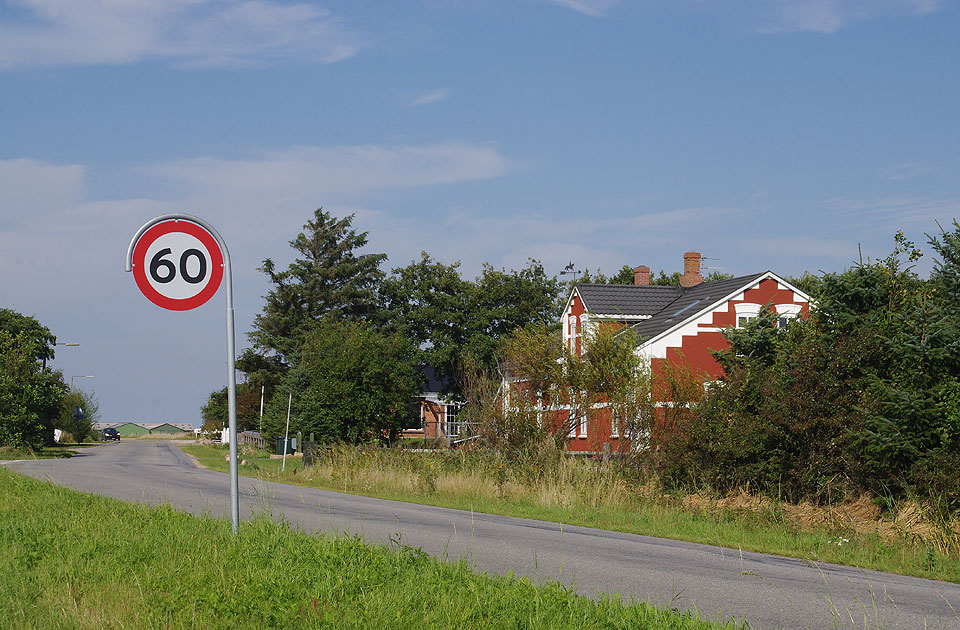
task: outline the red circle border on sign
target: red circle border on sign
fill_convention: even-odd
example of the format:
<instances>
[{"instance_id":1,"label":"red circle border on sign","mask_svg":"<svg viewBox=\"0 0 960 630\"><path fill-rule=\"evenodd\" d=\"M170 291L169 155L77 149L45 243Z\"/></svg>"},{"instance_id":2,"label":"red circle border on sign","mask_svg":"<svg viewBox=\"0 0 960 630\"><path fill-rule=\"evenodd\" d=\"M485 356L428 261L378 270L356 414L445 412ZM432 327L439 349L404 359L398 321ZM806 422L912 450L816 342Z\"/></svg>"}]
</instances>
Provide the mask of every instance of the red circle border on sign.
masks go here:
<instances>
[{"instance_id":1,"label":"red circle border on sign","mask_svg":"<svg viewBox=\"0 0 960 630\"><path fill-rule=\"evenodd\" d=\"M223 265L223 254L215 238L204 228L186 219L171 219L156 224L146 231L138 240L134 248L132 259L134 279L144 296L156 305L169 310L182 311L194 309L205 303L215 295L222 281L224 272ZM205 246L211 257L211 277L202 290L192 297L181 299L167 297L158 292L147 280L145 268L145 255L150 246L157 238L172 232L182 232L195 237Z\"/></svg>"}]
</instances>

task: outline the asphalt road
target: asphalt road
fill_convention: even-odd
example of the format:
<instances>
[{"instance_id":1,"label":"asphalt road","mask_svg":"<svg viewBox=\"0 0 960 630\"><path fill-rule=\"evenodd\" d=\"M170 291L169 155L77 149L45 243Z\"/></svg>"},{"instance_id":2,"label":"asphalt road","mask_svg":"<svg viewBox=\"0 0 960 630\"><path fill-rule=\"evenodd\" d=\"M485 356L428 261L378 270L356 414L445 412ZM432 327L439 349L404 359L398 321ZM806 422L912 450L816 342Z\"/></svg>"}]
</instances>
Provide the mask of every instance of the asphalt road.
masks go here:
<instances>
[{"instance_id":1,"label":"asphalt road","mask_svg":"<svg viewBox=\"0 0 960 630\"><path fill-rule=\"evenodd\" d=\"M749 622L752 628L885 628L960 628L960 585L709 546L526 519L497 516L383 500L240 478L241 520L265 511L308 531L360 534L373 542L399 541L441 558L465 558L479 570L503 574L509 571L538 580L557 579L590 597L602 593L618 593L667 607L696 610L708 618L735 618ZM88 449L69 459L8 462L12 470L80 490L131 501L154 504L162 502L195 513L205 512L229 518L229 479L226 474L200 469L175 445L165 441L124 441Z\"/></svg>"}]
</instances>

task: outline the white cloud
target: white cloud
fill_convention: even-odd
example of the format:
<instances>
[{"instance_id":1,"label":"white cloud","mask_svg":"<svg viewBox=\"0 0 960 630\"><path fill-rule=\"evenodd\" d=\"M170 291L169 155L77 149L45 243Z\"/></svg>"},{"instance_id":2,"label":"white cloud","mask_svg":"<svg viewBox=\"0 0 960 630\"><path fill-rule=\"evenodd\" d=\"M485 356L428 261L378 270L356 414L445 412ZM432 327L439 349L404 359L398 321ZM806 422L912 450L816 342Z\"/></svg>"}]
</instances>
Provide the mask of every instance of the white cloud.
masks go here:
<instances>
[{"instance_id":1,"label":"white cloud","mask_svg":"<svg viewBox=\"0 0 960 630\"><path fill-rule=\"evenodd\" d=\"M897 182L910 179L928 174L935 173L938 169L934 167L914 162L903 162L884 169L880 173L881 177L888 181Z\"/></svg>"},{"instance_id":2,"label":"white cloud","mask_svg":"<svg viewBox=\"0 0 960 630\"><path fill-rule=\"evenodd\" d=\"M12 4L21 11L7 11L8 15L19 15L20 19L9 18L0 23L0 69L53 65L125 64L151 59L163 59L186 65L246 65L270 63L281 58L310 63L331 63L354 56L365 42L324 9L310 4L285 4L263 0L236 1L186 0L95 0L88 2L75 2L71 0L18 0Z\"/></svg>"},{"instance_id":3,"label":"white cloud","mask_svg":"<svg viewBox=\"0 0 960 630\"><path fill-rule=\"evenodd\" d=\"M868 199L835 198L822 201L824 206L833 211L836 216L844 217L859 224L859 231L883 232L891 234L896 230L908 227L931 232L935 231L937 221L946 228L955 217L960 217L960 197L941 197L937 198L915 197L892 197L890 198Z\"/></svg>"},{"instance_id":4,"label":"white cloud","mask_svg":"<svg viewBox=\"0 0 960 630\"><path fill-rule=\"evenodd\" d=\"M411 106L418 106L430 104L438 102L447 98L451 93L445 88L440 88L422 95L409 102Z\"/></svg>"},{"instance_id":5,"label":"white cloud","mask_svg":"<svg viewBox=\"0 0 960 630\"><path fill-rule=\"evenodd\" d=\"M181 187L185 186L199 193L211 192L219 194L229 191L236 196L282 200L288 198L323 198L327 195L364 192L395 188L408 188L483 179L500 176L512 169L512 163L494 148L471 144L452 142L421 146L391 146L377 145L322 147L299 147L268 154L257 160L234 160L208 157L187 159L146 167L147 172Z\"/></svg>"},{"instance_id":6,"label":"white cloud","mask_svg":"<svg viewBox=\"0 0 960 630\"><path fill-rule=\"evenodd\" d=\"M900 14L910 14L919 15L933 12L939 9L941 0L776 0L766 3L747 2L748 11L758 11L762 22L761 31L770 33L798 31L808 31L827 34L835 32L853 22Z\"/></svg>"},{"instance_id":7,"label":"white cloud","mask_svg":"<svg viewBox=\"0 0 960 630\"><path fill-rule=\"evenodd\" d=\"M605 16L613 7L619 3L619 0L547 0L547 1L590 16L597 17Z\"/></svg>"},{"instance_id":8,"label":"white cloud","mask_svg":"<svg viewBox=\"0 0 960 630\"><path fill-rule=\"evenodd\" d=\"M85 168L80 165L58 165L30 159L15 159L11 160L0 160L0 231L14 226L27 217L72 205L79 200L84 184Z\"/></svg>"}]
</instances>

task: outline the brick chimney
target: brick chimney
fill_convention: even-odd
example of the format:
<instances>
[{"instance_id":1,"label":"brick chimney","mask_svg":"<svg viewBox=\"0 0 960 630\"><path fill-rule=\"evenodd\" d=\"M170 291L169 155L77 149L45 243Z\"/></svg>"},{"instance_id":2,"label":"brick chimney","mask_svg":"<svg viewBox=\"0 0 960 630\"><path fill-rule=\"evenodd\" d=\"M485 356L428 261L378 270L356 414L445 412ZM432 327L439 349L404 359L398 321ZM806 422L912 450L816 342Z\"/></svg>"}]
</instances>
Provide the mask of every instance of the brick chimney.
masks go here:
<instances>
[{"instance_id":1,"label":"brick chimney","mask_svg":"<svg viewBox=\"0 0 960 630\"><path fill-rule=\"evenodd\" d=\"M650 268L646 266L639 266L634 269L634 285L641 286L650 286Z\"/></svg>"},{"instance_id":2,"label":"brick chimney","mask_svg":"<svg viewBox=\"0 0 960 630\"><path fill-rule=\"evenodd\" d=\"M682 287L687 288L695 286L704 282L704 278L700 273L700 268L701 254L698 252L687 252L683 254L684 262L684 272L679 280Z\"/></svg>"}]
</instances>

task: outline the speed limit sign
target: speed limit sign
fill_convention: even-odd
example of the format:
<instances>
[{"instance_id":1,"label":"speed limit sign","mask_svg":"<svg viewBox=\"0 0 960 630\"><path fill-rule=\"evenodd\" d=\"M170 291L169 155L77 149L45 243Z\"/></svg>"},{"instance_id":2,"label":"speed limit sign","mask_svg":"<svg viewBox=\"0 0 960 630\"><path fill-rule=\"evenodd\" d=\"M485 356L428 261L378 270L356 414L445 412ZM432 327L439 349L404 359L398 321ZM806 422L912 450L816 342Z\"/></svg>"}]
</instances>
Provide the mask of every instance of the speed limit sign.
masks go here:
<instances>
[{"instance_id":1,"label":"speed limit sign","mask_svg":"<svg viewBox=\"0 0 960 630\"><path fill-rule=\"evenodd\" d=\"M172 219L155 223L141 235L134 246L132 258L132 269L135 280L142 293L153 303L166 309L180 311L189 310L200 306L209 300L217 291L223 278L224 257L218 242L211 233L196 223L181 219Z\"/></svg>"},{"instance_id":2,"label":"speed limit sign","mask_svg":"<svg viewBox=\"0 0 960 630\"><path fill-rule=\"evenodd\" d=\"M239 494L237 454L235 336L231 262L229 251L222 237L209 223L195 216L178 213L157 216L141 226L129 242L126 253L125 270L133 273L137 286L150 301L165 309L184 311L198 307L212 298L225 278L227 361L227 392L229 436L230 482L230 509L233 533L237 535L239 526Z\"/></svg>"}]
</instances>

